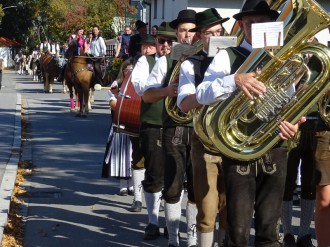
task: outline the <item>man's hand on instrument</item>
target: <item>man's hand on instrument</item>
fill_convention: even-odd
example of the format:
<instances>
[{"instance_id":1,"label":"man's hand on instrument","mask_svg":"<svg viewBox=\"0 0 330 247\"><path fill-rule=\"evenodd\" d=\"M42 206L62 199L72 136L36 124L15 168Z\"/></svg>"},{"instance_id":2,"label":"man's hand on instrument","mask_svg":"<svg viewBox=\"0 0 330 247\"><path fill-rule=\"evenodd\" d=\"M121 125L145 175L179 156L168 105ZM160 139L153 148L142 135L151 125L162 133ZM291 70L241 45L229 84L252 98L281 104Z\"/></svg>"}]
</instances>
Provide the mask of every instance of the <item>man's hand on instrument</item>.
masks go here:
<instances>
[{"instance_id":1,"label":"man's hand on instrument","mask_svg":"<svg viewBox=\"0 0 330 247\"><path fill-rule=\"evenodd\" d=\"M176 97L178 92L178 83L173 83L173 82L166 87L167 88L167 92L166 95L172 97Z\"/></svg>"},{"instance_id":2,"label":"man's hand on instrument","mask_svg":"<svg viewBox=\"0 0 330 247\"><path fill-rule=\"evenodd\" d=\"M295 135L298 131L300 125L306 121L306 119L307 118L303 117L294 125L286 121L282 121L279 126L280 131L281 131L279 135L282 140L288 140L294 137Z\"/></svg>"},{"instance_id":3,"label":"man's hand on instrument","mask_svg":"<svg viewBox=\"0 0 330 247\"><path fill-rule=\"evenodd\" d=\"M179 75L175 75L177 76L174 76L174 78L172 78L171 82L170 80L170 84L174 83L172 84L178 84L179 82Z\"/></svg>"},{"instance_id":4,"label":"man's hand on instrument","mask_svg":"<svg viewBox=\"0 0 330 247\"><path fill-rule=\"evenodd\" d=\"M235 74L234 78L236 85L239 89L243 91L243 92L249 99L253 100L254 96L258 96L264 94L266 91L266 86L261 82L256 79L257 74L254 72L249 72L251 73L241 74Z\"/></svg>"}]
</instances>

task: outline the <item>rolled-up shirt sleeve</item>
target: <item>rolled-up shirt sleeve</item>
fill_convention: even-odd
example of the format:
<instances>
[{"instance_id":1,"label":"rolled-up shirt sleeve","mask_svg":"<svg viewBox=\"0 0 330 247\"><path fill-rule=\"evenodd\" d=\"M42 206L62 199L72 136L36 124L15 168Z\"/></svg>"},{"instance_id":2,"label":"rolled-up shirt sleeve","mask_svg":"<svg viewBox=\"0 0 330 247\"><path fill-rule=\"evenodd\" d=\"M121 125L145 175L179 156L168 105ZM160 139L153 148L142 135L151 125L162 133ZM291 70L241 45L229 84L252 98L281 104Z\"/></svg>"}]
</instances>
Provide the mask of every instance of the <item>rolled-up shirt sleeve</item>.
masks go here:
<instances>
[{"instance_id":1,"label":"rolled-up shirt sleeve","mask_svg":"<svg viewBox=\"0 0 330 247\"><path fill-rule=\"evenodd\" d=\"M142 96L145 87L147 83L147 81L149 74L149 65L147 60L145 56L141 56L143 57L140 57L135 65L133 70L132 73L131 81L137 94L140 96Z\"/></svg>"},{"instance_id":2,"label":"rolled-up shirt sleeve","mask_svg":"<svg viewBox=\"0 0 330 247\"><path fill-rule=\"evenodd\" d=\"M194 94L196 93L195 78L194 69L194 65L189 60L185 60L182 64L180 68L179 81L178 91L177 102L178 107L180 107L181 102L189 95Z\"/></svg>"},{"instance_id":3,"label":"rolled-up shirt sleeve","mask_svg":"<svg viewBox=\"0 0 330 247\"><path fill-rule=\"evenodd\" d=\"M231 70L230 61L227 51L221 50L214 58L205 73L204 78L201 84L197 87L196 92L196 97L198 102L203 105L208 105L214 102L225 99L237 88L234 79L234 75L230 75Z\"/></svg>"},{"instance_id":4,"label":"rolled-up shirt sleeve","mask_svg":"<svg viewBox=\"0 0 330 247\"><path fill-rule=\"evenodd\" d=\"M111 91L112 90L108 90L108 95L109 97L108 101L110 102L112 100L117 100L115 96Z\"/></svg>"},{"instance_id":5,"label":"rolled-up shirt sleeve","mask_svg":"<svg viewBox=\"0 0 330 247\"><path fill-rule=\"evenodd\" d=\"M151 72L147 80L147 82L144 88L143 87L143 92L144 92L150 88L160 88L164 84L167 71L168 70L167 65L167 60L165 56L163 56L158 59Z\"/></svg>"}]
</instances>

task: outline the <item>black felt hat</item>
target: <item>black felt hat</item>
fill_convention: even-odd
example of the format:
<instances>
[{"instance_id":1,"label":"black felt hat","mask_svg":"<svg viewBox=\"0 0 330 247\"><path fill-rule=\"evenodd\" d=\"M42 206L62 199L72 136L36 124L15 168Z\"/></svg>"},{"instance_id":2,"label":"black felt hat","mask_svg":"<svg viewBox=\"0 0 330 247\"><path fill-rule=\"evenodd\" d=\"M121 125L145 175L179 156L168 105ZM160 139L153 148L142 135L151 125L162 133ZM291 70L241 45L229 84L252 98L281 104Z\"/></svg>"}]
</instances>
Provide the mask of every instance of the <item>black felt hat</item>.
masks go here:
<instances>
[{"instance_id":1,"label":"black felt hat","mask_svg":"<svg viewBox=\"0 0 330 247\"><path fill-rule=\"evenodd\" d=\"M196 14L196 27L188 31L193 32L199 31L203 28L207 26L224 23L225 22L230 19L228 17L226 18L222 18L215 8L210 8Z\"/></svg>"},{"instance_id":2,"label":"black felt hat","mask_svg":"<svg viewBox=\"0 0 330 247\"><path fill-rule=\"evenodd\" d=\"M140 20L138 20L135 22L135 26L137 30L138 29L140 28L148 25L148 23L146 23Z\"/></svg>"},{"instance_id":3,"label":"black felt hat","mask_svg":"<svg viewBox=\"0 0 330 247\"><path fill-rule=\"evenodd\" d=\"M184 9L186 10L181 10L178 14L177 19L171 21L169 25L174 29L176 29L180 23L195 23L195 19L196 11L189 9Z\"/></svg>"},{"instance_id":4,"label":"black felt hat","mask_svg":"<svg viewBox=\"0 0 330 247\"><path fill-rule=\"evenodd\" d=\"M241 20L243 16L254 15L266 15L270 16L273 20L276 20L278 18L279 14L277 11L270 9L270 8L267 2L263 0L247 0L244 5L240 13L235 14L233 17L234 18L237 20Z\"/></svg>"}]
</instances>

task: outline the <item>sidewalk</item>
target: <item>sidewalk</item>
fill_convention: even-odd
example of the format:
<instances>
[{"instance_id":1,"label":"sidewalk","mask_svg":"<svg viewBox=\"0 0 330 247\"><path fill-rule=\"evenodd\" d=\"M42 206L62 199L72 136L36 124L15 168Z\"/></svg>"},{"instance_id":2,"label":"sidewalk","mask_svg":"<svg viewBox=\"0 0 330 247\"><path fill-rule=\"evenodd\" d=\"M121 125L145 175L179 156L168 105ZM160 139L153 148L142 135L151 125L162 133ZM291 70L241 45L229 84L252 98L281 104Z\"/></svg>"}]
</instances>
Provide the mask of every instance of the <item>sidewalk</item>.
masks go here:
<instances>
[{"instance_id":1,"label":"sidewalk","mask_svg":"<svg viewBox=\"0 0 330 247\"><path fill-rule=\"evenodd\" d=\"M3 232L7 222L11 198L15 184L18 164L20 156L21 138L21 95L11 91L9 84L13 82L11 79L11 75L15 73L12 71L4 70L2 78L2 87L0 93L0 104L1 120L0 131L1 139L0 144L1 156L0 171L0 243L2 242Z\"/></svg>"}]
</instances>

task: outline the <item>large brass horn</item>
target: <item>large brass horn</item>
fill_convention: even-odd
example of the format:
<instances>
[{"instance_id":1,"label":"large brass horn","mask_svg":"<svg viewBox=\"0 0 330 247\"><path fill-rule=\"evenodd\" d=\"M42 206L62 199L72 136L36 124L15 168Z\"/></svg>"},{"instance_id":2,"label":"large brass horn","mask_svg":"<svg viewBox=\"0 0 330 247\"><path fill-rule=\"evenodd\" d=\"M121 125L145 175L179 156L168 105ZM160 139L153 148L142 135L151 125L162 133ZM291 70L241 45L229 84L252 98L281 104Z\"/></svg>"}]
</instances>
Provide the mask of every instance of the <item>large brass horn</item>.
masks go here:
<instances>
[{"instance_id":1,"label":"large brass horn","mask_svg":"<svg viewBox=\"0 0 330 247\"><path fill-rule=\"evenodd\" d=\"M318 103L319 113L321 117L327 126L330 127L330 96L329 94L325 94Z\"/></svg>"},{"instance_id":2,"label":"large brass horn","mask_svg":"<svg viewBox=\"0 0 330 247\"><path fill-rule=\"evenodd\" d=\"M211 106L202 106L194 110L193 118L194 130L201 140L206 150L213 152L218 153L219 151L215 146L212 141L209 137L209 135L206 131L206 126L208 124L204 121L206 120L206 116L210 115L215 109ZM244 34L240 28L239 25L238 21L236 21L233 26L231 30L229 35L232 36L236 36L237 38L237 44L241 44L243 42L244 38ZM274 10L278 10L282 7L286 0L267 0L268 5L269 4L270 8Z\"/></svg>"},{"instance_id":3,"label":"large brass horn","mask_svg":"<svg viewBox=\"0 0 330 247\"><path fill-rule=\"evenodd\" d=\"M210 106L202 122L199 122L206 131L207 135L217 150L227 156L241 160L251 160L262 156L279 141L278 126L280 121L285 120L295 123L323 96L329 86L330 51L328 47L306 42L319 31L330 25L330 16L314 0L288 0L278 20L284 22L284 46L274 52L273 58L263 49L254 50L236 73L245 73L262 68L258 80L263 82L267 88L267 93L262 97L256 97L252 102L239 90L235 91L228 99ZM320 65L315 79L309 79L310 69L305 59L311 55L316 59ZM291 95L287 93L289 88L299 83L304 78L303 86Z\"/></svg>"},{"instance_id":4,"label":"large brass horn","mask_svg":"<svg viewBox=\"0 0 330 247\"><path fill-rule=\"evenodd\" d=\"M182 123L182 124L186 123L190 123L192 121L193 115L192 111L190 111L186 113L181 111L177 105L177 97L171 97L167 96L165 99L165 108L168 114L172 119L174 121L177 123ZM169 84L173 82L178 76L180 71L180 67L183 61L187 58L187 54L182 54L181 58L178 60L172 72L169 82ZM199 41L194 44L195 48L195 53L197 53L202 50L203 46L203 44Z\"/></svg>"}]
</instances>

